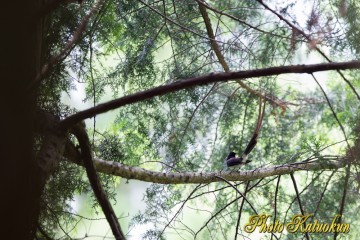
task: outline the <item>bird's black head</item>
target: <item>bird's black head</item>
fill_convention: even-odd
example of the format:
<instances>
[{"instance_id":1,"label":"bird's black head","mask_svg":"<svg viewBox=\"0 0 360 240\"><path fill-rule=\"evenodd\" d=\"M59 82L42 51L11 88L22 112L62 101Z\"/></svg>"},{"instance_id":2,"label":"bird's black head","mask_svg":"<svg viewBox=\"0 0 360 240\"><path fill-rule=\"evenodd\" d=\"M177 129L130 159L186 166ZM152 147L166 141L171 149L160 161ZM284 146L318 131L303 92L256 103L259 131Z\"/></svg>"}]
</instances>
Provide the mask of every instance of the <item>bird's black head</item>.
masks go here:
<instances>
[{"instance_id":1,"label":"bird's black head","mask_svg":"<svg viewBox=\"0 0 360 240\"><path fill-rule=\"evenodd\" d=\"M234 152L230 152L227 158L227 159L234 158L236 155L236 153Z\"/></svg>"}]
</instances>

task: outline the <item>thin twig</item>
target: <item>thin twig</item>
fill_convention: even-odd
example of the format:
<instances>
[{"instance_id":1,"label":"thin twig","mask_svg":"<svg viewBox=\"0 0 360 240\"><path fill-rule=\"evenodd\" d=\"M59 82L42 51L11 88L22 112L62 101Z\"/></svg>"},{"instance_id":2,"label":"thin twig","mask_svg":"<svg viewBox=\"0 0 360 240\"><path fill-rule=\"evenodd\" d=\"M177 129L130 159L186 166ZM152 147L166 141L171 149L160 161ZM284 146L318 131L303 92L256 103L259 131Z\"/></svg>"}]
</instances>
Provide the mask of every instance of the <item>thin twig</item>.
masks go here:
<instances>
[{"instance_id":1,"label":"thin twig","mask_svg":"<svg viewBox=\"0 0 360 240\"><path fill-rule=\"evenodd\" d=\"M232 184L227 180L226 179L219 176L215 176L218 178L224 181L237 191L249 205L255 213L257 216L258 214L256 210L244 195L245 194L243 194ZM273 236L277 239L278 239L274 233L272 233Z\"/></svg>"},{"instance_id":2,"label":"thin twig","mask_svg":"<svg viewBox=\"0 0 360 240\"><path fill-rule=\"evenodd\" d=\"M92 35L90 35L89 39L90 57L89 61L90 67L90 75L93 93L93 107L97 106L96 105L96 96L95 81L93 73L93 68L92 64L93 58L93 52L92 39ZM94 145L95 138L96 120L96 116L94 116L93 123L93 129L92 142L93 147Z\"/></svg>"},{"instance_id":3,"label":"thin twig","mask_svg":"<svg viewBox=\"0 0 360 240\"><path fill-rule=\"evenodd\" d=\"M235 235L234 239L237 240L237 237L239 229L240 222L242 210L244 205L245 198L243 198L241 203L238 215L237 223L235 231ZM244 195L245 197L248 190L250 184L250 181L248 181L245 188Z\"/></svg>"},{"instance_id":4,"label":"thin twig","mask_svg":"<svg viewBox=\"0 0 360 240\"><path fill-rule=\"evenodd\" d=\"M193 238L196 238L197 234L203 230L201 229L204 229L209 224L211 220L219 214L225 209L229 206L236 201L241 198L241 196L236 198L235 199L228 203L224 206L208 219L206 223L195 233L195 237ZM251 187L247 190L249 191L259 185L262 180L264 179L261 179ZM218 189L218 190L222 190L226 188L230 187L232 186L229 186ZM238 184L234 185L236 186L240 185ZM213 192L215 191L210 191ZM242 184L241 182L240 184Z\"/></svg>"},{"instance_id":5,"label":"thin twig","mask_svg":"<svg viewBox=\"0 0 360 240\"><path fill-rule=\"evenodd\" d=\"M52 240L52 239L41 226L39 223L38 228L39 232L43 235L46 240Z\"/></svg>"},{"instance_id":6,"label":"thin twig","mask_svg":"<svg viewBox=\"0 0 360 240\"><path fill-rule=\"evenodd\" d=\"M278 179L275 192L274 201L274 215L273 226L275 226L275 224L277 216L277 198L279 186L280 181L281 177L281 174L280 176L279 174ZM273 239L273 234L271 237L271 240Z\"/></svg>"},{"instance_id":7,"label":"thin twig","mask_svg":"<svg viewBox=\"0 0 360 240\"><path fill-rule=\"evenodd\" d=\"M208 219L208 221L195 233L194 240L198 234L208 225L210 221L223 211L225 209L229 206L234 203L242 197L240 196L236 198L230 202L229 202L224 206L220 209Z\"/></svg>"},{"instance_id":8,"label":"thin twig","mask_svg":"<svg viewBox=\"0 0 360 240\"><path fill-rule=\"evenodd\" d=\"M312 73L311 74L314 80L317 84L321 90L324 96L325 97L329 107L330 107L330 109L339 126L340 127L343 134L348 147L351 154L352 156L352 153L349 142L344 128L337 116L333 107L325 91L322 87L321 85ZM352 157L354 157L353 155Z\"/></svg>"},{"instance_id":9,"label":"thin twig","mask_svg":"<svg viewBox=\"0 0 360 240\"><path fill-rule=\"evenodd\" d=\"M345 176L343 192L342 199L340 204L339 215L342 216L344 211L346 199L348 185L349 181L350 173L350 167L351 165L349 164L346 169L346 176ZM338 236L338 232L336 231L335 230L334 239L335 240L336 240L337 236ZM341 217L339 217L337 221L338 224L342 223L341 222Z\"/></svg>"},{"instance_id":10,"label":"thin twig","mask_svg":"<svg viewBox=\"0 0 360 240\"><path fill-rule=\"evenodd\" d=\"M182 29L192 33L197 36L201 38L208 39L208 37L204 36L203 36L200 34L195 32L195 31L188 28L174 21L153 7L141 0L137 0L140 2L144 5L148 7L151 10L156 13L163 18L169 22L181 28Z\"/></svg>"},{"instance_id":11,"label":"thin twig","mask_svg":"<svg viewBox=\"0 0 360 240\"><path fill-rule=\"evenodd\" d=\"M315 217L319 209L320 205L321 202L325 194L325 192L327 189L328 184L329 184L331 179L334 175L336 172L337 171L333 171L329 177L324 187L318 202L316 206L315 210L313 214L313 217Z\"/></svg>"},{"instance_id":12,"label":"thin twig","mask_svg":"<svg viewBox=\"0 0 360 240\"><path fill-rule=\"evenodd\" d=\"M281 20L283 21L289 26L293 29L294 29L304 37L308 42L308 43L312 42L312 40L310 36L305 33L305 32L289 21L272 9L261 0L255 0L265 8L274 14ZM338 73L348 85L351 89L358 99L360 102L360 96L357 92L354 87L350 82L343 74L339 69L335 71L339 72ZM314 48L318 53L324 57L327 61L331 63L332 62L330 58L319 48L315 45Z\"/></svg>"},{"instance_id":13,"label":"thin twig","mask_svg":"<svg viewBox=\"0 0 360 240\"><path fill-rule=\"evenodd\" d=\"M201 188L201 184L200 184L196 186L193 190L188 196L187 198L183 203L179 209L174 215L172 218L165 226L158 236L158 239L161 238L162 235L166 229L171 223L178 215L182 210L184 206L190 198L199 188L200 186Z\"/></svg>"},{"instance_id":14,"label":"thin twig","mask_svg":"<svg viewBox=\"0 0 360 240\"><path fill-rule=\"evenodd\" d=\"M215 8L212 7L207 4L206 4L201 0L194 0L200 5L212 11L213 12L217 13L221 15L223 15L244 25L252 29L254 29L262 33L271 35L279 37L284 38L284 36L278 35L271 32L268 32L250 24L245 21L238 18L230 14L223 12L225 11L220 11Z\"/></svg>"},{"instance_id":15,"label":"thin twig","mask_svg":"<svg viewBox=\"0 0 360 240\"><path fill-rule=\"evenodd\" d=\"M297 186L296 181L294 177L293 173L290 173L291 178L293 183L297 198L300 210L303 216L305 215L305 213L301 203L299 192ZM308 234L309 233L305 232L305 236L307 240L309 240L310 239ZM305 224L304 222L304 226L305 228Z\"/></svg>"},{"instance_id":16,"label":"thin twig","mask_svg":"<svg viewBox=\"0 0 360 240\"><path fill-rule=\"evenodd\" d=\"M244 198L249 205L253 210L255 213L256 215L257 213L257 211L256 210L248 199L239 191L237 187L234 186L234 185L224 178L219 176L215 176L215 177L220 179L225 182L229 185Z\"/></svg>"}]
</instances>

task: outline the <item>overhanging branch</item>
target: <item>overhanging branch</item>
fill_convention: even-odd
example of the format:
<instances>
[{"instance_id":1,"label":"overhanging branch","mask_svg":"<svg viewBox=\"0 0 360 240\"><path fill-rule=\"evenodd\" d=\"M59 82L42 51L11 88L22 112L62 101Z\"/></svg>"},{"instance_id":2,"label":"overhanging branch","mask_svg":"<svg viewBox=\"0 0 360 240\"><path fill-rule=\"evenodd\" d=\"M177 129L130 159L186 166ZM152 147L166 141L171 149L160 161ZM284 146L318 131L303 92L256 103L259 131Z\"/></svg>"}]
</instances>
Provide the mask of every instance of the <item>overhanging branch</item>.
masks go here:
<instances>
[{"instance_id":1,"label":"overhanging branch","mask_svg":"<svg viewBox=\"0 0 360 240\"><path fill-rule=\"evenodd\" d=\"M296 65L284 66L242 71L223 73L212 73L208 75L180 80L166 85L155 87L151 89L142 91L119 98L79 112L61 121L59 125L60 128L66 129L78 122L88 118L96 116L98 114L113 110L122 106L139 102L159 96L189 88L200 85L205 85L216 82L225 82L236 79L240 80L250 78L269 76L291 73L306 73L310 74L314 72L347 69L360 69L360 61L348 61L348 62L312 64L310 65Z\"/></svg>"}]
</instances>

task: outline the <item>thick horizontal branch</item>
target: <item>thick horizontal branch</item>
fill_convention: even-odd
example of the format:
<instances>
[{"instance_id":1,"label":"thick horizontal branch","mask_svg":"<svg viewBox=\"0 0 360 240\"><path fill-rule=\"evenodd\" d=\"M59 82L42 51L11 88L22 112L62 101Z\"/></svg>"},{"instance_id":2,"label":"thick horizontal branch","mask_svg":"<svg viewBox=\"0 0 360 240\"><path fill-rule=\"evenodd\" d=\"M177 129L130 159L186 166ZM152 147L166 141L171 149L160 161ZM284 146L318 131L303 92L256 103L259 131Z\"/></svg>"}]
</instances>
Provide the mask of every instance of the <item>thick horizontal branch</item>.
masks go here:
<instances>
[{"instance_id":1,"label":"thick horizontal branch","mask_svg":"<svg viewBox=\"0 0 360 240\"><path fill-rule=\"evenodd\" d=\"M170 172L166 173L146 170L138 167L131 167L120 163L94 158L95 169L100 172L128 179L134 179L147 182L166 184L191 184L208 183L222 181L219 177L225 178L229 181L246 181L264 178L266 177L278 175L289 174L298 171L313 171L329 169L336 169L344 167L347 163L344 159L310 162L296 163L292 164L280 165L269 167L237 172L235 171L203 172L190 172L178 173Z\"/></svg>"},{"instance_id":2,"label":"thick horizontal branch","mask_svg":"<svg viewBox=\"0 0 360 240\"><path fill-rule=\"evenodd\" d=\"M350 62L328 63L305 65L297 65L274 67L253 70L221 73L212 73L208 75L181 80L165 85L152 88L152 89L142 91L132 94L107 102L77 113L65 119L60 122L60 128L67 129L72 125L80 121L117 108L130 104L143 101L154 97L163 95L199 85L204 85L216 82L224 82L235 79L239 80L243 79L277 75L291 73L306 73L310 74L314 72L347 69L360 69L360 61L348 61Z\"/></svg>"}]
</instances>

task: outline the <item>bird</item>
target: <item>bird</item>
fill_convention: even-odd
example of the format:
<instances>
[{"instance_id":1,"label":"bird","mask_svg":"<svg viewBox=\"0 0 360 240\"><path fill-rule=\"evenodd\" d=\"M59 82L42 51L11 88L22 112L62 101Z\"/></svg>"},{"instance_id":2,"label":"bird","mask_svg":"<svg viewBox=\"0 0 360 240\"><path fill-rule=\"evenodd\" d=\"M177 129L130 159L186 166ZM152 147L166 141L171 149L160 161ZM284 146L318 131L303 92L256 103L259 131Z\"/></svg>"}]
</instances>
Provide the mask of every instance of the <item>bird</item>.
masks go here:
<instances>
[{"instance_id":1,"label":"bird","mask_svg":"<svg viewBox=\"0 0 360 240\"><path fill-rule=\"evenodd\" d=\"M236 153L232 151L230 152L224 162L224 164L227 169L231 168L233 169L240 168L241 166L251 162L251 160L247 160L247 157L248 155L256 145L257 141L258 134L254 134L250 141L245 150L241 155L240 157L236 157Z\"/></svg>"},{"instance_id":2,"label":"bird","mask_svg":"<svg viewBox=\"0 0 360 240\"><path fill-rule=\"evenodd\" d=\"M244 151L241 155L240 157L236 157L236 153L234 152L230 152L224 162L225 168L226 169L238 167L238 168L252 161L248 160L247 159L247 158L249 154L253 149L256 146L259 133L260 129L261 128L265 110L266 100L262 101L262 97L259 97L259 113L257 121L255 130L253 135Z\"/></svg>"},{"instance_id":3,"label":"bird","mask_svg":"<svg viewBox=\"0 0 360 240\"><path fill-rule=\"evenodd\" d=\"M246 155L242 154L241 157L236 157L236 153L234 152L230 152L228 156L225 160L224 164L227 169L237 169L241 167L241 166L246 164L252 161L249 160L246 160Z\"/></svg>"}]
</instances>

